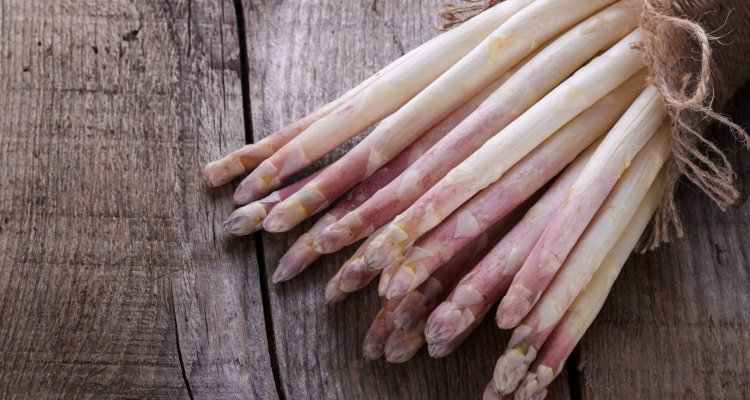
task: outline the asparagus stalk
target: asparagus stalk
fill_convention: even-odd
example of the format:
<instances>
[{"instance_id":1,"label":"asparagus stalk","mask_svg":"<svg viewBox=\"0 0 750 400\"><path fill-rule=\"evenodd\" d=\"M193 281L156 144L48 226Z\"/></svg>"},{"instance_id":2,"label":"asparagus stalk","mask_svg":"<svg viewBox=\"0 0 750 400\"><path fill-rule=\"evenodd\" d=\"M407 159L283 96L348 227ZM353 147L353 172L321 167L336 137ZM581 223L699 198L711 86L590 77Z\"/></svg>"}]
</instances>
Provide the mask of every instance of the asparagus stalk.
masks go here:
<instances>
[{"instance_id":1,"label":"asparagus stalk","mask_svg":"<svg viewBox=\"0 0 750 400\"><path fill-rule=\"evenodd\" d=\"M520 268L557 208L561 205L568 191L593 154L599 143L592 145L571 164L521 220L477 265L457 286L445 302L438 306L429 318L425 330L426 340L432 346L442 346L453 343L467 335L470 331L483 317L508 288L515 274Z\"/></svg>"},{"instance_id":2,"label":"asparagus stalk","mask_svg":"<svg viewBox=\"0 0 750 400\"><path fill-rule=\"evenodd\" d=\"M661 178L653 184L669 154L668 129L664 128L642 151L620 181L593 220L566 261L564 266L531 312L515 330L507 350L497 363L495 383L499 393L508 394L515 390L544 342L575 298L586 285L607 254L611 250L638 210L640 204L658 204L664 183L665 174L661 174Z\"/></svg>"},{"instance_id":3,"label":"asparagus stalk","mask_svg":"<svg viewBox=\"0 0 750 400\"><path fill-rule=\"evenodd\" d=\"M382 225L411 204L431 186L483 144L488 139L525 111L598 52L609 47L636 27L635 11L626 4L619 2L596 14L555 40L527 62L522 62L519 70L481 105L478 110L462 123L407 171L342 221L327 229L316 242L316 248L325 253L336 251ZM366 171L366 159L361 158L359 168L352 165L336 165L342 172L338 174L333 171L320 177L278 207L273 214L286 219L278 224L287 228L299 222L298 213L284 211L284 206L291 210L309 210L316 212L341 193L340 185L342 176L356 181L358 174L352 171Z\"/></svg>"},{"instance_id":4,"label":"asparagus stalk","mask_svg":"<svg viewBox=\"0 0 750 400\"><path fill-rule=\"evenodd\" d=\"M606 52L580 69L576 73L512 123L449 173L408 209L398 216L371 244L365 253L365 260L370 267L377 269L389 264L417 239L433 228L475 194L497 180L511 167L564 125L627 80L644 66L639 51L632 45L642 41L644 37L641 29L637 29Z\"/></svg>"},{"instance_id":5,"label":"asparagus stalk","mask_svg":"<svg viewBox=\"0 0 750 400\"><path fill-rule=\"evenodd\" d=\"M380 275L380 271L371 270L364 265L363 253L368 241L365 242L342 266L339 271L340 276L338 284L339 289L345 292L351 293L360 290L370 283L374 278Z\"/></svg>"},{"instance_id":6,"label":"asparagus stalk","mask_svg":"<svg viewBox=\"0 0 750 400\"><path fill-rule=\"evenodd\" d=\"M658 129L665 117L665 107L663 99L655 87L649 85L610 132L570 191L563 206L557 211L514 280L508 292L501 302L498 311L498 326L508 329L514 327L526 316L555 275L582 233L635 156Z\"/></svg>"},{"instance_id":7,"label":"asparagus stalk","mask_svg":"<svg viewBox=\"0 0 750 400\"><path fill-rule=\"evenodd\" d=\"M529 4L533 0L511 0L502 3L479 15L455 30L450 31L427 43L422 50L385 74L376 78L372 83L324 117L317 121L263 162L241 183L235 194L235 203L244 204L280 186L283 181L377 121L399 109L459 61L493 32ZM425 129L438 121L434 119ZM461 96L452 96L456 101ZM488 84L491 79L483 83Z\"/></svg>"},{"instance_id":8,"label":"asparagus stalk","mask_svg":"<svg viewBox=\"0 0 750 400\"><path fill-rule=\"evenodd\" d=\"M387 297L398 297L422 283L424 278L436 270L473 239L528 198L556 175L598 137L611 128L636 97L643 81L640 73L629 80L565 126L509 170L505 175L475 196L439 225L422 238L410 249L397 273L389 285Z\"/></svg>"},{"instance_id":9,"label":"asparagus stalk","mask_svg":"<svg viewBox=\"0 0 750 400\"><path fill-rule=\"evenodd\" d=\"M282 201L290 196L297 191L321 172L321 170L291 185L276 191L262 199L241 207L234 211L227 221L223 225L225 230L229 233L236 236L241 236L248 235L262 229L264 220L268 214L269 211Z\"/></svg>"},{"instance_id":10,"label":"asparagus stalk","mask_svg":"<svg viewBox=\"0 0 750 400\"><path fill-rule=\"evenodd\" d=\"M431 128L405 150L383 167L377 170L367 181L372 181L375 176L382 175L383 169L388 170L388 182L384 182L378 189L389 183L417 160L451 131L468 116L507 79L507 74L492 83L486 88ZM324 204L313 205L305 200L310 197L305 195L305 189L280 204L275 212L268 216L268 221L264 225L269 232L277 232L288 231L300 222L318 212L337 198L342 193L337 193L326 197ZM361 195L362 200L371 197L372 193L368 192L366 196ZM311 183L319 186L323 184L317 180Z\"/></svg>"},{"instance_id":11,"label":"asparagus stalk","mask_svg":"<svg viewBox=\"0 0 750 400\"><path fill-rule=\"evenodd\" d=\"M366 334L363 343L363 351L365 358L372 361L377 360L383 357L387 340L395 330L392 319L392 312L398 306L399 300L392 300L386 302L373 321Z\"/></svg>"},{"instance_id":12,"label":"asparagus stalk","mask_svg":"<svg viewBox=\"0 0 750 400\"><path fill-rule=\"evenodd\" d=\"M413 327L409 329L395 329L386 342L384 350L384 354L387 361L391 363L403 363L411 359L424 344L424 339L423 330L425 322L422 320Z\"/></svg>"},{"instance_id":13,"label":"asparagus stalk","mask_svg":"<svg viewBox=\"0 0 750 400\"><path fill-rule=\"evenodd\" d=\"M336 206L327 213L307 232L298 239L281 259L273 278L276 283L290 279L296 276L321 256L313 247L313 241L327 227L360 205L367 199L395 178L426 152L451 130L467 115L477 106L468 103L459 109L432 128L404 151L345 196Z\"/></svg>"},{"instance_id":14,"label":"asparagus stalk","mask_svg":"<svg viewBox=\"0 0 750 400\"><path fill-rule=\"evenodd\" d=\"M615 245L604 259L589 283L570 306L563 317L547 339L531 369L516 393L516 399L543 399L546 395L546 388L562 370L566 360L600 311L612 286L656 210L662 189L657 181L654 195L649 195L643 202ZM663 177L658 181L664 181Z\"/></svg>"}]
</instances>

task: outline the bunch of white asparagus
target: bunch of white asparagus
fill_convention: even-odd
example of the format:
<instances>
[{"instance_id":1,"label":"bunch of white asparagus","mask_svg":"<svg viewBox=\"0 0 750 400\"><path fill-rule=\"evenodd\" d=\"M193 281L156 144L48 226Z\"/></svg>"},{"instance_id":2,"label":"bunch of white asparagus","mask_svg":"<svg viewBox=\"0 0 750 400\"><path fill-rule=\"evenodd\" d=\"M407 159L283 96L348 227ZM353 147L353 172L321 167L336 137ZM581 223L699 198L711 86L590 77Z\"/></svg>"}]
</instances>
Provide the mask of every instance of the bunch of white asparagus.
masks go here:
<instances>
[{"instance_id":1,"label":"bunch of white asparagus","mask_svg":"<svg viewBox=\"0 0 750 400\"><path fill-rule=\"evenodd\" d=\"M664 102L655 88L645 83L647 74L638 46L643 39L634 8L620 0L553 0L506 0L454 29L413 50L338 99L293 124L206 167L204 175L209 186L222 185L249 171L233 197L240 206L224 225L232 235L247 235L255 231L286 232L319 212L327 211L281 260L272 278L277 283L297 276L323 254L335 252L362 239L367 239L329 282L325 292L327 302L339 302L380 275L379 293L387 300L364 338L365 357L404 363L427 342L431 356L443 357L458 346L498 301L497 324L504 329L515 329L509 345L500 358L485 397L540 399L600 309L614 281L656 209L664 192L664 165L670 154L670 137ZM335 163L308 177L285 187L299 172L378 121L376 129Z\"/></svg>"}]
</instances>

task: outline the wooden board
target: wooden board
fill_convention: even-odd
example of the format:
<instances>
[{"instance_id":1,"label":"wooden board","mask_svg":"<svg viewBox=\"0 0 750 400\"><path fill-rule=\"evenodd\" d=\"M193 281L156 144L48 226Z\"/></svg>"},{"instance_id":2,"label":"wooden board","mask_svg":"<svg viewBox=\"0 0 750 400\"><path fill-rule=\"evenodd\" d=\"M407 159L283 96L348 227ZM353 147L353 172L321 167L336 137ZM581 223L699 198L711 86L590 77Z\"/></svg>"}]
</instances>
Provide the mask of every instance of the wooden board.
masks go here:
<instances>
[{"instance_id":1,"label":"wooden board","mask_svg":"<svg viewBox=\"0 0 750 400\"><path fill-rule=\"evenodd\" d=\"M487 320L455 354L441 360L431 359L423 349L414 360L402 365L389 365L385 361L366 362L361 355L361 342L368 327L381 305L373 287L353 296L342 304L326 307L323 297L323 289L327 281L354 249L322 259L296 280L275 287L268 279L268 303L273 320L273 336L282 396L288 399L468 399L479 398L508 339L508 335L500 332ZM247 0L243 2L245 8L254 139L259 139L339 95L390 62L438 33L430 28L441 0L400 1L336 1L332 0L284 1ZM283 253L309 224L288 234L262 234L264 258L261 262L270 276ZM567 383L564 377L555 384L551 399L568 399Z\"/></svg>"},{"instance_id":2,"label":"wooden board","mask_svg":"<svg viewBox=\"0 0 750 400\"><path fill-rule=\"evenodd\" d=\"M716 132L736 169L743 198L724 214L703 195L688 187L683 187L680 196L687 235L653 254L633 256L618 280L608 301L577 351L583 397L589 399L750 399L750 225L750 204L747 200L747 189L750 185L750 161L747 150L742 149L724 129ZM750 127L750 87L746 87L736 98L730 114L745 127Z\"/></svg>"},{"instance_id":3,"label":"wooden board","mask_svg":"<svg viewBox=\"0 0 750 400\"><path fill-rule=\"evenodd\" d=\"M0 398L246 398L271 399L277 397L270 369L254 248L243 241L226 240L220 224L231 208L230 188L207 193L198 173L203 164L244 141L237 23L233 2L71 1L3 1L0 12L0 220Z\"/></svg>"},{"instance_id":4,"label":"wooden board","mask_svg":"<svg viewBox=\"0 0 750 400\"><path fill-rule=\"evenodd\" d=\"M349 253L326 257L297 280L277 287L268 280L279 258L303 228L286 235L261 235L257 240L231 239L222 234L221 223L232 211L231 188L207 191L198 176L202 165L255 136L256 140L338 95L396 57L437 33L428 29L440 0L397 1L271 0L204 1L6 0L0 4L0 239L0 398L254 398L439 399L478 398L508 337L487 321L453 356L433 361L423 352L405 366L365 362L360 356L361 338L380 304L373 289L356 295L341 305L325 307L322 286ZM746 197L725 215L687 187L682 192L690 236L658 252L631 260L603 311L573 357L580 369L557 381L549 398L695 398L750 399L750 282L747 222L750 218ZM735 150L731 154L746 189L750 173L746 151ZM750 90L745 90L732 115L750 123Z\"/></svg>"}]
</instances>

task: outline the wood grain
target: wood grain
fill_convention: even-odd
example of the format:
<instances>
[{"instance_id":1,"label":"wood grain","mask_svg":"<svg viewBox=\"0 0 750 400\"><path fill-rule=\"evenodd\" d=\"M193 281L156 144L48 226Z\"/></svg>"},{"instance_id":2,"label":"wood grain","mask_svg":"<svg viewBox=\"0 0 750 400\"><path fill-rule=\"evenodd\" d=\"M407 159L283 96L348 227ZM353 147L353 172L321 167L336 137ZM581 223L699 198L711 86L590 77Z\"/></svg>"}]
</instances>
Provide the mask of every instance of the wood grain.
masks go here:
<instances>
[{"instance_id":1,"label":"wood grain","mask_svg":"<svg viewBox=\"0 0 750 400\"><path fill-rule=\"evenodd\" d=\"M271 375L256 265L252 245L222 238L220 223L230 210L229 188L207 194L198 174L203 163L244 142L236 12L232 2L52 1L5 0L1 4L0 55L0 222L0 398L248 398L271 399L277 396Z\"/></svg>"},{"instance_id":2,"label":"wood grain","mask_svg":"<svg viewBox=\"0 0 750 400\"><path fill-rule=\"evenodd\" d=\"M383 361L367 363L361 355L361 342L368 327L381 305L373 287L338 305L326 307L323 297L324 284L354 249L349 250L323 258L300 277L288 283L276 286L268 281L270 310L273 318L273 333L283 396L288 399L470 399L479 398L508 339L508 335L500 332L487 320L455 354L442 360L431 359L423 349L414 360L402 365L390 365ZM331 100L399 56L438 33L430 28L441 0L401 1L282 1L249 0L243 2L246 13L253 129L256 140ZM285 235L263 233L264 261L270 275L286 249L310 224ZM564 376L555 386L551 399L568 399L567 383ZM328 163L339 154L334 154L323 161Z\"/></svg>"},{"instance_id":3,"label":"wood grain","mask_svg":"<svg viewBox=\"0 0 750 400\"><path fill-rule=\"evenodd\" d=\"M750 181L750 160L747 152L723 130L716 133L740 176L739 184L744 197L724 214L704 196L688 186L681 188L680 197L684 220L688 231L686 237L650 254L632 257L615 286L606 305L579 347L578 356L583 397L587 399L625 398L662 399L750 399L750 224L750 205L746 196ZM731 114L733 118L750 129L750 86L737 95Z\"/></svg>"},{"instance_id":4,"label":"wood grain","mask_svg":"<svg viewBox=\"0 0 750 400\"><path fill-rule=\"evenodd\" d=\"M508 337L486 321L457 353L443 360L432 360L423 352L405 366L366 362L360 355L361 339L381 303L372 289L330 308L323 304L323 285L351 251L327 257L292 283L274 287L268 278L281 255L303 228L286 235L261 235L259 255L254 240L231 239L222 234L221 223L232 211L230 187L207 192L199 178L201 166L245 142L245 122L257 139L325 103L395 58L437 33L429 29L441 0L305 0L170 1L122 0L5 0L0 3L0 353L0 398L30 398L455 399L478 398ZM564 375L555 385L549 398L750 399L750 257L747 238L750 209L746 197L725 215L688 187L681 194L689 236L652 254L632 258L600 316L576 352L572 388ZM744 190L750 181L750 162L744 149L730 151ZM739 96L732 115L750 126L750 88ZM249 67L242 72L241 48L246 41ZM331 162L358 138L318 164ZM249 92L242 94L241 79L249 81ZM735 148L730 139L721 140L726 148Z\"/></svg>"}]
</instances>

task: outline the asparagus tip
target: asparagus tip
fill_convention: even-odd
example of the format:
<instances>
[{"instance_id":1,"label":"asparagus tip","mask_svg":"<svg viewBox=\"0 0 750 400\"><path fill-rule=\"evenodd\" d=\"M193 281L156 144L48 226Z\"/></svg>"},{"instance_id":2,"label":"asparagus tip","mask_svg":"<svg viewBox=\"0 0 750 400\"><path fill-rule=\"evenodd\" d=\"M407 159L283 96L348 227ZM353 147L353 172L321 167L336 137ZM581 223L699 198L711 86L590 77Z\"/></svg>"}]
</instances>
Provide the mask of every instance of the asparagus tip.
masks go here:
<instances>
[{"instance_id":1,"label":"asparagus tip","mask_svg":"<svg viewBox=\"0 0 750 400\"><path fill-rule=\"evenodd\" d=\"M519 400L542 400L546 398L547 392L547 386L554 378L553 372L549 367L541 366L537 369L537 373L529 372L526 377L517 390L514 397Z\"/></svg>"},{"instance_id":2,"label":"asparagus tip","mask_svg":"<svg viewBox=\"0 0 750 400\"><path fill-rule=\"evenodd\" d=\"M245 173L247 170L238 156L234 154L230 154L222 159L208 163L203 170L203 177L204 181L209 188L219 187L229 182L235 177Z\"/></svg>"},{"instance_id":3,"label":"asparagus tip","mask_svg":"<svg viewBox=\"0 0 750 400\"><path fill-rule=\"evenodd\" d=\"M519 325L525 316L530 312L532 305L528 296L531 292L524 288L513 286L508 292L499 305L497 310L496 319L498 327L502 329L512 329Z\"/></svg>"},{"instance_id":4,"label":"asparagus tip","mask_svg":"<svg viewBox=\"0 0 750 400\"><path fill-rule=\"evenodd\" d=\"M369 282L363 272L367 270L364 261L361 257L358 257L347 262L347 263L342 269L342 271L338 286L342 290L348 292L355 292L361 289Z\"/></svg>"},{"instance_id":5,"label":"asparagus tip","mask_svg":"<svg viewBox=\"0 0 750 400\"><path fill-rule=\"evenodd\" d=\"M318 257L317 253L312 252L309 246L295 244L283 255L279 262L273 277L273 282L278 283L290 280L298 275L314 262Z\"/></svg>"},{"instance_id":6,"label":"asparagus tip","mask_svg":"<svg viewBox=\"0 0 750 400\"><path fill-rule=\"evenodd\" d=\"M497 363L494 373L494 387L497 393L504 395L508 395L514 392L525 375L529 368L530 364L536 357L536 350L533 346L529 346L526 354L519 348L508 349L500 358Z\"/></svg>"},{"instance_id":7,"label":"asparagus tip","mask_svg":"<svg viewBox=\"0 0 750 400\"><path fill-rule=\"evenodd\" d=\"M233 196L233 200L235 204L240 205L244 205L249 203L259 198L264 194L268 192L265 187L257 187L259 186L255 181L255 180L248 177L239 184Z\"/></svg>"},{"instance_id":8,"label":"asparagus tip","mask_svg":"<svg viewBox=\"0 0 750 400\"><path fill-rule=\"evenodd\" d=\"M300 222L307 218L307 214L304 208L297 202L290 203L289 201L283 201L275 206L268 215L263 222L263 228L267 231L273 233L279 233L286 232L292 229Z\"/></svg>"},{"instance_id":9,"label":"asparagus tip","mask_svg":"<svg viewBox=\"0 0 750 400\"><path fill-rule=\"evenodd\" d=\"M377 330L377 332L370 332L369 330L363 342L363 354L366 359L372 361L376 361L384 356L385 346L385 337L381 337L383 333L382 328Z\"/></svg>"},{"instance_id":10,"label":"asparagus tip","mask_svg":"<svg viewBox=\"0 0 750 400\"><path fill-rule=\"evenodd\" d=\"M252 204L236 210L224 223L223 227L225 231L234 236L244 236L249 235L261 229L262 227L262 222L265 217L265 209L260 206L254 208Z\"/></svg>"},{"instance_id":11,"label":"asparagus tip","mask_svg":"<svg viewBox=\"0 0 750 400\"><path fill-rule=\"evenodd\" d=\"M441 358L446 356L453 352L456 349L457 345L448 341L447 343L433 343L428 345L428 351L431 357L436 358Z\"/></svg>"},{"instance_id":12,"label":"asparagus tip","mask_svg":"<svg viewBox=\"0 0 750 400\"><path fill-rule=\"evenodd\" d=\"M431 344L439 344L444 343L451 339L455 334L456 329L461 318L462 312L452 303L448 302L444 302L435 309L428 320L425 330L426 341Z\"/></svg>"},{"instance_id":13,"label":"asparagus tip","mask_svg":"<svg viewBox=\"0 0 750 400\"><path fill-rule=\"evenodd\" d=\"M275 271L272 277L272 281L275 285L289 280L296 276L296 271L288 268L283 268L280 264Z\"/></svg>"},{"instance_id":14,"label":"asparagus tip","mask_svg":"<svg viewBox=\"0 0 750 400\"><path fill-rule=\"evenodd\" d=\"M330 280L326 286L324 296L326 304L330 305L341 302L347 298L349 294L346 292L339 289L339 284L338 280L334 278Z\"/></svg>"},{"instance_id":15,"label":"asparagus tip","mask_svg":"<svg viewBox=\"0 0 750 400\"><path fill-rule=\"evenodd\" d=\"M397 330L392 333L385 345L384 354L387 361L391 363L404 363L414 357L414 356L424 344L424 337L422 333L423 323L421 325L409 330Z\"/></svg>"},{"instance_id":16,"label":"asparagus tip","mask_svg":"<svg viewBox=\"0 0 750 400\"><path fill-rule=\"evenodd\" d=\"M406 295L409 291L413 289L413 283L416 277L415 273L412 269L404 267L399 267L396 272L391 278L385 291L386 299L390 300L391 299L400 298Z\"/></svg>"},{"instance_id":17,"label":"asparagus tip","mask_svg":"<svg viewBox=\"0 0 750 400\"><path fill-rule=\"evenodd\" d=\"M410 292L404 297L401 300L397 308L393 311L392 318L395 327L404 330L409 330L414 328L421 318L422 318L426 300L423 294L419 291L415 290Z\"/></svg>"},{"instance_id":18,"label":"asparagus tip","mask_svg":"<svg viewBox=\"0 0 750 400\"><path fill-rule=\"evenodd\" d=\"M492 382L490 382L486 387L483 393L483 400L507 400L510 398L507 396L502 396L497 393L494 388L494 386Z\"/></svg>"},{"instance_id":19,"label":"asparagus tip","mask_svg":"<svg viewBox=\"0 0 750 400\"><path fill-rule=\"evenodd\" d=\"M365 252L365 261L368 267L372 269L382 269L387 266L393 264L397 258L401 255L401 250L397 244L391 239L388 232L393 229L388 229L372 241ZM401 231L399 227L395 227L396 230Z\"/></svg>"}]
</instances>

